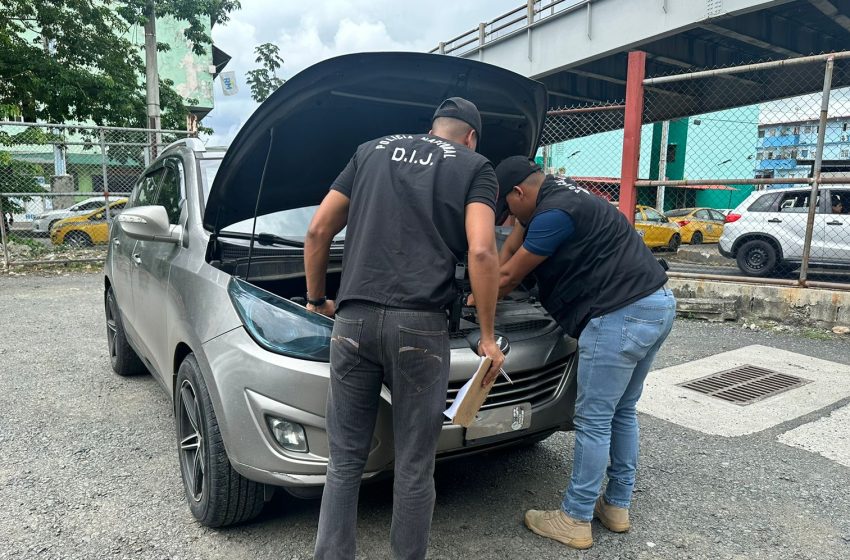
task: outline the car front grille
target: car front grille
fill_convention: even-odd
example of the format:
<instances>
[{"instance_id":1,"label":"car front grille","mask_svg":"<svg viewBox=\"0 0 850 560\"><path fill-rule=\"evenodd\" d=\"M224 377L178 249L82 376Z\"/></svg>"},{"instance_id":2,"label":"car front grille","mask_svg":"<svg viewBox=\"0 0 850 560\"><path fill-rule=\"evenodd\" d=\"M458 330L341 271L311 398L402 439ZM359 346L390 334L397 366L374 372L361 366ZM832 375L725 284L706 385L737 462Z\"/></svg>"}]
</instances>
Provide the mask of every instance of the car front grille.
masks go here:
<instances>
[{"instance_id":1,"label":"car front grille","mask_svg":"<svg viewBox=\"0 0 850 560\"><path fill-rule=\"evenodd\" d=\"M557 390L567 371L567 367L571 358L567 358L538 369L515 372L507 372L514 384L509 383L503 376L498 377L486 400L481 409L485 410L505 406L529 402L533 408L537 407L553 399ZM460 388L464 385L466 381L453 381L449 383L446 404L448 408L452 404Z\"/></svg>"}]
</instances>

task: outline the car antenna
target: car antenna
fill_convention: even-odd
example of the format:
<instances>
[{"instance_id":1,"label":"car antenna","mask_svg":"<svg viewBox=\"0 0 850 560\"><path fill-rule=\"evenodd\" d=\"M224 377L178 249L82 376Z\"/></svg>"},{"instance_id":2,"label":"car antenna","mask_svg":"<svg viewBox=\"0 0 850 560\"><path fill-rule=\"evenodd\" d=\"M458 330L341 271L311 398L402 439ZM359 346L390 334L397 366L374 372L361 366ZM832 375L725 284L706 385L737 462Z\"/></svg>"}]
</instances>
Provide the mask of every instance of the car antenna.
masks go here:
<instances>
[{"instance_id":1,"label":"car antenna","mask_svg":"<svg viewBox=\"0 0 850 560\"><path fill-rule=\"evenodd\" d=\"M251 236L249 244L248 259L247 267L245 277L245 282L250 281L250 270L255 240L256 231L257 215L265 181L266 172L272 151L273 143L273 132L274 128L273 127L269 129L269 145L267 154L262 171L261 178L256 201Z\"/></svg>"}]
</instances>

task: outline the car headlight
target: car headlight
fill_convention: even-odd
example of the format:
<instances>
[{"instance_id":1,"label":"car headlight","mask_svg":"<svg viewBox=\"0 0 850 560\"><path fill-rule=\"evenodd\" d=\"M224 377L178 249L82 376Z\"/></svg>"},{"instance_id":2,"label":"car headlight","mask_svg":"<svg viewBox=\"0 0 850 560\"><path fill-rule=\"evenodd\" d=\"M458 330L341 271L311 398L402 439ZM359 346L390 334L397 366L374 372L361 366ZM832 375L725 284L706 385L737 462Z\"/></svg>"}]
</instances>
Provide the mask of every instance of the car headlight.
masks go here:
<instances>
[{"instance_id":1,"label":"car headlight","mask_svg":"<svg viewBox=\"0 0 850 560\"><path fill-rule=\"evenodd\" d=\"M333 321L326 317L309 311L303 307L237 278L231 278L228 287L229 296L247 331L260 346L272 352L291 357L317 361L329 362L329 348Z\"/></svg>"}]
</instances>

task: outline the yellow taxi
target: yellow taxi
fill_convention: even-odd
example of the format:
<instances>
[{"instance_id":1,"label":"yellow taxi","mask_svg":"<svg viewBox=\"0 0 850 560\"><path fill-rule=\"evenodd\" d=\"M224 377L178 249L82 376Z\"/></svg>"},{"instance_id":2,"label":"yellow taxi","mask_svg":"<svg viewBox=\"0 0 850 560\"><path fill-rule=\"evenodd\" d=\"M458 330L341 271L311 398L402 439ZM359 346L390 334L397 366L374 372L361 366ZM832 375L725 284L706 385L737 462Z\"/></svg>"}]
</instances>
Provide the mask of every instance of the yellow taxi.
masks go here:
<instances>
[{"instance_id":1,"label":"yellow taxi","mask_svg":"<svg viewBox=\"0 0 850 560\"><path fill-rule=\"evenodd\" d=\"M72 246L88 246L107 243L109 236L109 223L106 219L105 206L85 214L64 219L56 222L50 230L50 238L54 245L66 244ZM113 199L110 205L110 218L114 218L125 206L128 199L124 198Z\"/></svg>"},{"instance_id":2,"label":"yellow taxi","mask_svg":"<svg viewBox=\"0 0 850 560\"><path fill-rule=\"evenodd\" d=\"M679 225L682 237L682 242L697 245L703 243L711 243L718 242L723 232L725 220L725 216L720 211L709 208L683 208L666 212L666 216Z\"/></svg>"},{"instance_id":3,"label":"yellow taxi","mask_svg":"<svg viewBox=\"0 0 850 560\"><path fill-rule=\"evenodd\" d=\"M643 239L644 243L651 248L664 248L674 252L678 250L682 240L682 235L679 227L675 222L671 222L668 218L659 212L654 208L647 206L637 205L635 213L635 227L638 233Z\"/></svg>"}]
</instances>

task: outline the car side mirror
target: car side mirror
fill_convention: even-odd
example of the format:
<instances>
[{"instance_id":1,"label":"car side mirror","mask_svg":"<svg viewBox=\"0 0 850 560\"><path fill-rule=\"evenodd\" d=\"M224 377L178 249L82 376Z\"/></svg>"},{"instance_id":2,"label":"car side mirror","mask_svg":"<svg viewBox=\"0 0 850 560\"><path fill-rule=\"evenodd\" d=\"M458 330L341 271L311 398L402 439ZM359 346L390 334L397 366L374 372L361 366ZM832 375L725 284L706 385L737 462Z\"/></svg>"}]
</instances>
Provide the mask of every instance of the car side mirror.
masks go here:
<instances>
[{"instance_id":1,"label":"car side mirror","mask_svg":"<svg viewBox=\"0 0 850 560\"><path fill-rule=\"evenodd\" d=\"M178 225L170 225L166 209L162 206L143 206L125 210L115 218L124 233L131 238L144 241L157 241L169 243L179 243L182 237L182 227Z\"/></svg>"}]
</instances>

